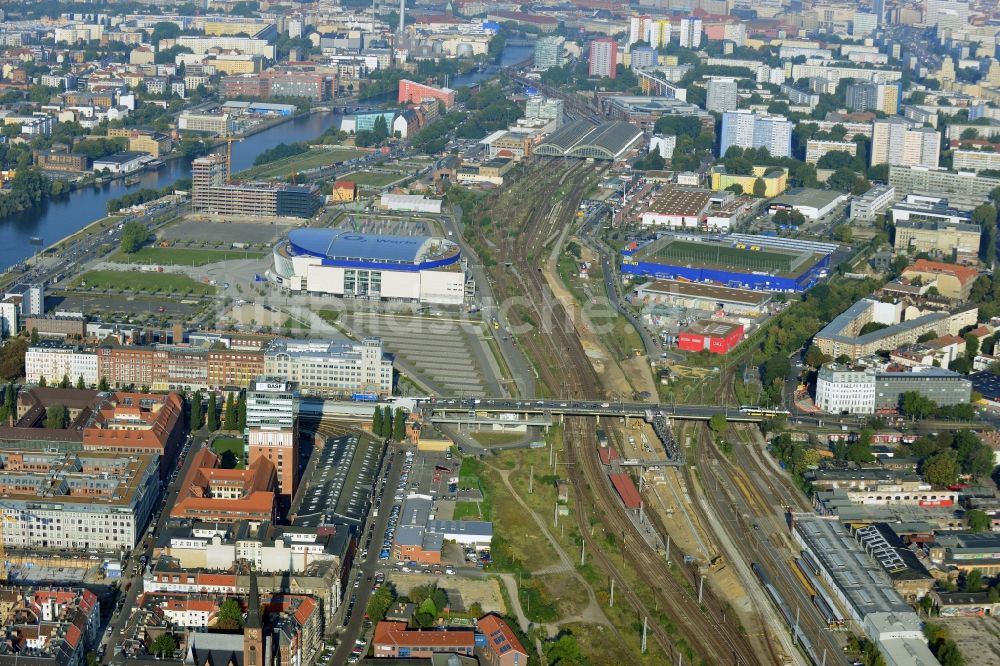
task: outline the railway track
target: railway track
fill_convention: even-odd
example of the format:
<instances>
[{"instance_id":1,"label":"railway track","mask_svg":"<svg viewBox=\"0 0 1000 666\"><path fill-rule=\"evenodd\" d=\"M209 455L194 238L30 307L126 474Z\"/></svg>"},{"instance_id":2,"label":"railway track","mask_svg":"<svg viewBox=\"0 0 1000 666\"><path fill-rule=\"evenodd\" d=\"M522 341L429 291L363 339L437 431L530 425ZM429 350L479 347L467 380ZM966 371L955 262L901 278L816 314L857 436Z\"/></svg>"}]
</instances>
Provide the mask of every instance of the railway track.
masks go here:
<instances>
[{"instance_id":1,"label":"railway track","mask_svg":"<svg viewBox=\"0 0 1000 666\"><path fill-rule=\"evenodd\" d=\"M693 587L678 581L661 554L651 549L629 519L598 460L595 429L591 420L583 417L566 418L565 444L568 459L566 467L576 496L576 520L594 562L616 581L616 589L641 618L646 617L651 634L675 664L679 654L675 639L659 619L662 610L677 625L680 634L698 657L712 664L754 664L761 663L745 636L723 620L724 605L707 590L702 610L692 592ZM536 362L539 379L552 392L579 398L604 395L600 382L584 350L565 305L555 298L542 273L547 238L556 237L564 225L571 223L594 168L579 161L560 174L557 160L547 160L529 168L523 180L522 205L530 207L519 227L501 229L499 237L488 238L482 229L476 229L480 242L496 247L497 267L493 272L494 290L500 303L517 298L519 303L506 314L509 325L531 327L528 332L519 336L523 348ZM657 608L652 612L619 568L601 549L591 534L590 516L598 517L607 533L622 537L622 565L626 562L645 579L646 588L653 593ZM569 189L555 202L554 196L569 183Z\"/></svg>"}]
</instances>

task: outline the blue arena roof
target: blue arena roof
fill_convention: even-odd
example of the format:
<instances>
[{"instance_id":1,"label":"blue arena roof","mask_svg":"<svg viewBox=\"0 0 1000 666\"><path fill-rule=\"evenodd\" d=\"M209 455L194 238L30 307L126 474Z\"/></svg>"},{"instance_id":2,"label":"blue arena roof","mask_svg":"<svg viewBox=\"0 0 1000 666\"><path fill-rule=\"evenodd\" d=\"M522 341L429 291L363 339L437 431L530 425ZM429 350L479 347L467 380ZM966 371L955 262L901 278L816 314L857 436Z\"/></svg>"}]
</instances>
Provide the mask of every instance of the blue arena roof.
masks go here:
<instances>
[{"instance_id":1,"label":"blue arena roof","mask_svg":"<svg viewBox=\"0 0 1000 666\"><path fill-rule=\"evenodd\" d=\"M363 234L341 229L325 229L305 228L290 231L288 237L293 246L300 252L330 259L355 259L407 263L414 263L417 259L419 251L427 241L428 237L387 235Z\"/></svg>"}]
</instances>

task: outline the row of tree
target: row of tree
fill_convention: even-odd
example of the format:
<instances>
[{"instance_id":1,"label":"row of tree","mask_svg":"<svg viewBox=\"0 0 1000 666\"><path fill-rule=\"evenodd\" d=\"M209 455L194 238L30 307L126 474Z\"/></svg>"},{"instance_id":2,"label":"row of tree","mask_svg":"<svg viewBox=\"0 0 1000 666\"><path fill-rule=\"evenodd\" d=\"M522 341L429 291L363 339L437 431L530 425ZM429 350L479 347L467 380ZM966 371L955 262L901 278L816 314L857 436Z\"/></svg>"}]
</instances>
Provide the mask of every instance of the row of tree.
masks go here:
<instances>
[{"instance_id":1,"label":"row of tree","mask_svg":"<svg viewBox=\"0 0 1000 666\"><path fill-rule=\"evenodd\" d=\"M214 391L209 393L207 404L207 409L203 406L204 398L200 389L194 393L191 401L190 430L200 429L204 425L209 431L214 432L220 429L231 431L242 431L246 426L246 393L241 391L235 398L233 393L228 393L222 409L220 423L220 413L217 395Z\"/></svg>"},{"instance_id":2,"label":"row of tree","mask_svg":"<svg viewBox=\"0 0 1000 666\"><path fill-rule=\"evenodd\" d=\"M397 408L394 413L391 407L376 407L373 413L372 424L372 433L384 439L391 439L395 441L402 441L406 436L405 428L406 412L401 408Z\"/></svg>"}]
</instances>

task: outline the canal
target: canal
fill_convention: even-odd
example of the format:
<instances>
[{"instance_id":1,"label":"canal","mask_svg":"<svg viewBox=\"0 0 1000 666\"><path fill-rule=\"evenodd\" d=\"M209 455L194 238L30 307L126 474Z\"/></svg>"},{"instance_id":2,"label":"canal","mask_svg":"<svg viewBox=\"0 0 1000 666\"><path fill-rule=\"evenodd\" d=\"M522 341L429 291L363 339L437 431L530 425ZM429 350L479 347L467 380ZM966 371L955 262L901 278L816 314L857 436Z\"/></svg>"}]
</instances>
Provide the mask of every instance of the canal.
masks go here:
<instances>
[{"instance_id":1,"label":"canal","mask_svg":"<svg viewBox=\"0 0 1000 666\"><path fill-rule=\"evenodd\" d=\"M139 183L128 186L119 180L94 187L85 187L66 196L48 200L36 207L0 221L0 271L30 256L39 250L39 246L31 243L31 237L41 238L41 247L48 246L106 215L107 202L128 192L143 188L162 188L190 175L190 164L187 160L175 159L168 162L156 172L142 172ZM332 113L314 113L291 120L248 137L232 146L234 173L249 168L260 153L283 143L311 140L340 122L340 115ZM512 46L506 48L501 57L501 65L510 65L521 61L530 55L532 46ZM452 88L465 85L497 75L496 66L456 78L451 83Z\"/></svg>"}]
</instances>

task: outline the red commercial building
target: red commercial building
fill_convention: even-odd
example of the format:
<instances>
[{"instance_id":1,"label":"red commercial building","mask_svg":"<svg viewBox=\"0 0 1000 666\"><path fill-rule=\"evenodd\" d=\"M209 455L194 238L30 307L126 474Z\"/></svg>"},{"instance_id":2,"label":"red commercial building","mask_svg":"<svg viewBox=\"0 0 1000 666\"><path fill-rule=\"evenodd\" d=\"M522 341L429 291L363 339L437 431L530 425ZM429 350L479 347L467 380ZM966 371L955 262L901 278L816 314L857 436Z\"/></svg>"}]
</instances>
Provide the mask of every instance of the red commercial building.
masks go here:
<instances>
[{"instance_id":1,"label":"red commercial building","mask_svg":"<svg viewBox=\"0 0 1000 666\"><path fill-rule=\"evenodd\" d=\"M243 520L273 522L275 515L277 479L275 465L265 458L257 458L245 469L225 469L221 467L221 457L208 448L203 448L194 453L195 458L182 482L180 491L170 514L171 518L198 520L209 522L234 523Z\"/></svg>"},{"instance_id":2,"label":"red commercial building","mask_svg":"<svg viewBox=\"0 0 1000 666\"><path fill-rule=\"evenodd\" d=\"M398 103L402 104L417 103L429 98L438 100L444 103L447 110L450 110L455 104L455 91L447 88L438 88L422 84L406 79L399 80L398 97Z\"/></svg>"},{"instance_id":3,"label":"red commercial building","mask_svg":"<svg viewBox=\"0 0 1000 666\"><path fill-rule=\"evenodd\" d=\"M589 56L589 76L594 77L607 77L613 79L616 77L617 58L617 52L618 46L616 40L609 38L599 38L594 40L590 43Z\"/></svg>"},{"instance_id":4,"label":"red commercial building","mask_svg":"<svg viewBox=\"0 0 1000 666\"><path fill-rule=\"evenodd\" d=\"M508 625L496 615L490 614L479 619L478 624L479 631L485 636L485 645L479 650L481 657L481 662L493 666L526 666L528 662L528 654L518 639L513 633Z\"/></svg>"},{"instance_id":5,"label":"red commercial building","mask_svg":"<svg viewBox=\"0 0 1000 666\"><path fill-rule=\"evenodd\" d=\"M451 653L469 656L474 655L475 643L474 631L468 630L408 630L406 622L381 621L376 625L372 641L375 658L391 658L430 659L434 653Z\"/></svg>"},{"instance_id":6,"label":"red commercial building","mask_svg":"<svg viewBox=\"0 0 1000 666\"><path fill-rule=\"evenodd\" d=\"M740 342L744 334L744 325L711 320L698 320L693 323L678 336L678 348L687 351L709 351L713 353L726 354Z\"/></svg>"}]
</instances>

